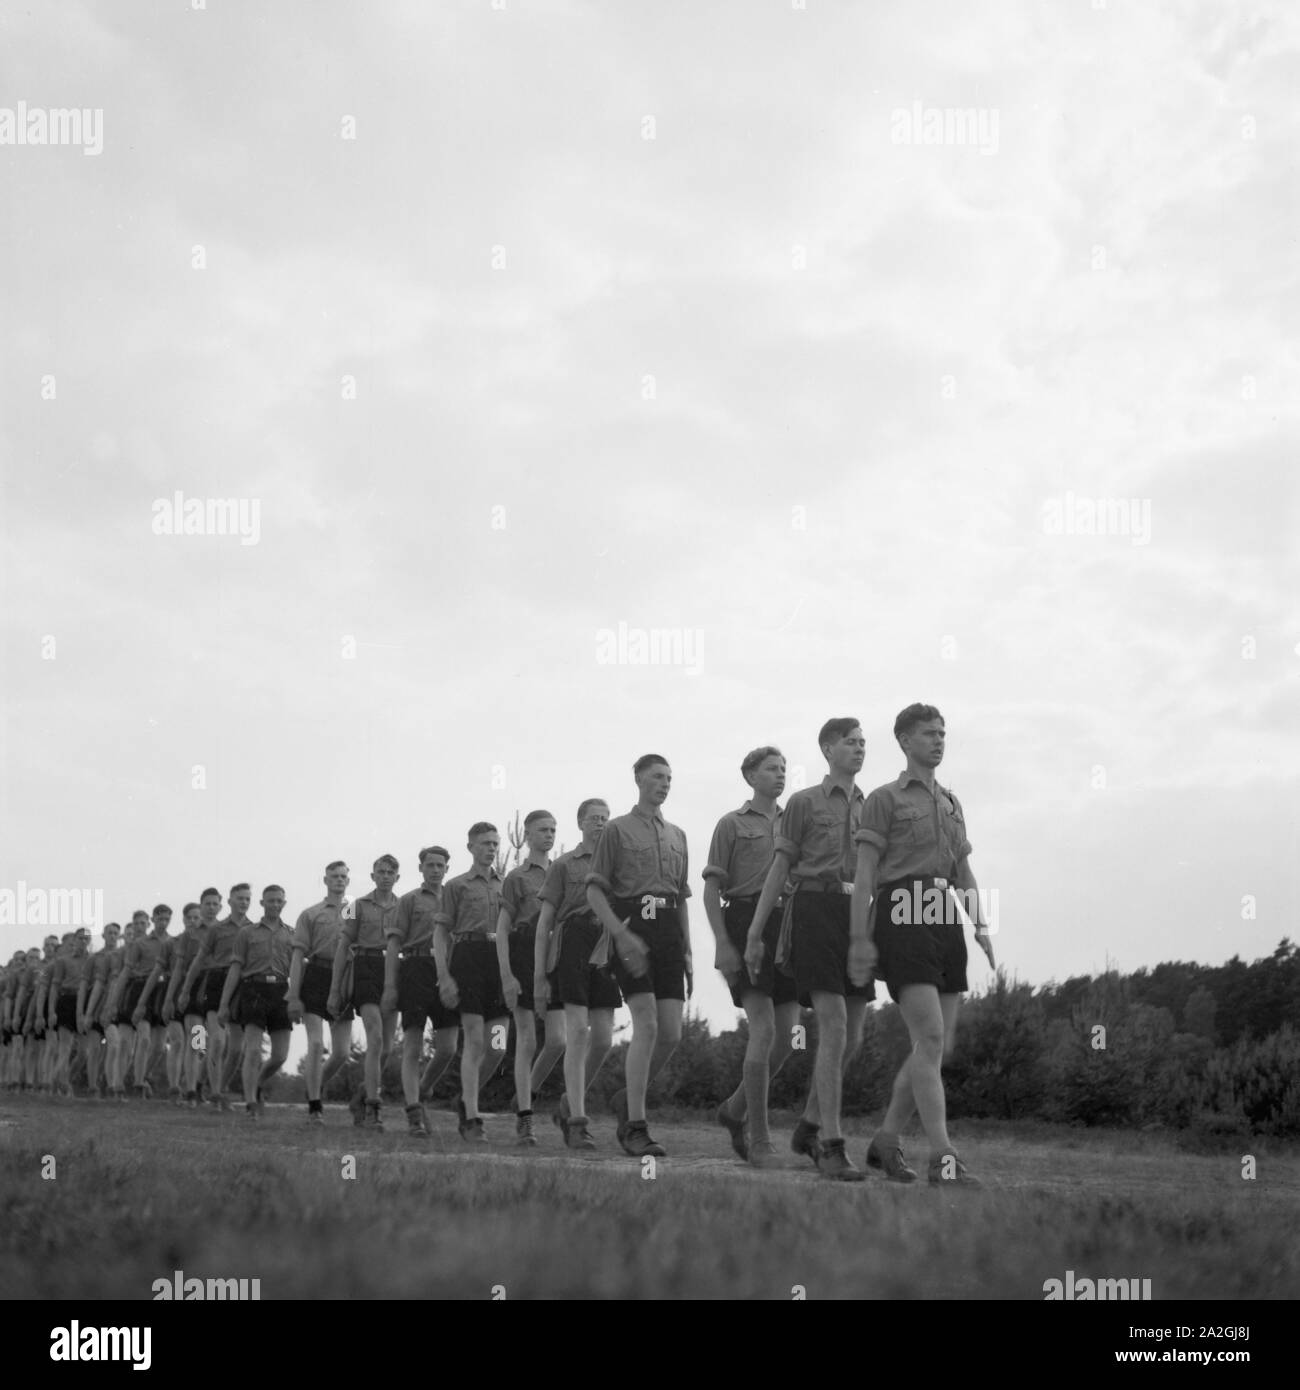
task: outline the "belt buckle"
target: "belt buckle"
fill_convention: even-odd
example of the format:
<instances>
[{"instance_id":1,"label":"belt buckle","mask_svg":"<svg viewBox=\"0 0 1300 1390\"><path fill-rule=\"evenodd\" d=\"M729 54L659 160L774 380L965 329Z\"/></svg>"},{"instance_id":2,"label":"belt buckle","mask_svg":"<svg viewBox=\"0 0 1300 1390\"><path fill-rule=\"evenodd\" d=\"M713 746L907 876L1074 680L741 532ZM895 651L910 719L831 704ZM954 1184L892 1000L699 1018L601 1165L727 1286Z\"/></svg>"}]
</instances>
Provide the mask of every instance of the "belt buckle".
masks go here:
<instances>
[{"instance_id":1,"label":"belt buckle","mask_svg":"<svg viewBox=\"0 0 1300 1390\"><path fill-rule=\"evenodd\" d=\"M853 883L850 881L845 881L841 880L839 885L840 891L843 895L851 895L853 890Z\"/></svg>"}]
</instances>

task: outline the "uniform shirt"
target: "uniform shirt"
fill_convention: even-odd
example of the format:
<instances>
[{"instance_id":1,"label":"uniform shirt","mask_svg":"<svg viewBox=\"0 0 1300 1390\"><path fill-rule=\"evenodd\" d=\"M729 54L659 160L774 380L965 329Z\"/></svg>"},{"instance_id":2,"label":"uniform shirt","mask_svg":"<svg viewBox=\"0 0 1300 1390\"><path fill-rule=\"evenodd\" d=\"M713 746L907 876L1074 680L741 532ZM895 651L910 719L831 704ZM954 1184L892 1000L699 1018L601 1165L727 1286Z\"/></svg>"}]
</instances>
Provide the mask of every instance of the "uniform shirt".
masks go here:
<instances>
[{"instance_id":1,"label":"uniform shirt","mask_svg":"<svg viewBox=\"0 0 1300 1390\"><path fill-rule=\"evenodd\" d=\"M790 798L774 835L774 849L788 855L791 863L790 878L796 882L807 880L852 882L856 865L856 853L851 839L857 828L864 803L863 792L854 784L849 796L827 776L819 785L796 791Z\"/></svg>"},{"instance_id":2,"label":"uniform shirt","mask_svg":"<svg viewBox=\"0 0 1300 1390\"><path fill-rule=\"evenodd\" d=\"M549 865L544 866L529 860L515 867L505 878L501 890L501 907L508 913L512 934L525 933L535 928L541 909L539 894L546 881Z\"/></svg>"},{"instance_id":3,"label":"uniform shirt","mask_svg":"<svg viewBox=\"0 0 1300 1390\"><path fill-rule=\"evenodd\" d=\"M178 987L182 984L190 968L200 951L204 940L202 928L192 934L185 932L175 938L171 957L172 961L171 974Z\"/></svg>"},{"instance_id":4,"label":"uniform shirt","mask_svg":"<svg viewBox=\"0 0 1300 1390\"><path fill-rule=\"evenodd\" d=\"M555 909L556 922L560 923L576 913L586 914L590 911L586 895L586 886L591 867L594 851L582 844L575 849L563 854L551 863L538 896L541 903L550 903Z\"/></svg>"},{"instance_id":5,"label":"uniform shirt","mask_svg":"<svg viewBox=\"0 0 1300 1390\"><path fill-rule=\"evenodd\" d=\"M56 959L50 978L51 987L60 993L75 993L78 989L88 960L85 956L77 957L70 955Z\"/></svg>"},{"instance_id":6,"label":"uniform shirt","mask_svg":"<svg viewBox=\"0 0 1300 1390\"><path fill-rule=\"evenodd\" d=\"M922 779L905 771L897 779L873 790L867 799L855 841L872 845L880 852L877 881L882 883L919 876L954 877L957 867L971 852L962 809L955 795L935 782L933 794Z\"/></svg>"},{"instance_id":7,"label":"uniform shirt","mask_svg":"<svg viewBox=\"0 0 1300 1390\"><path fill-rule=\"evenodd\" d=\"M305 909L298 917L293 934L293 947L303 951L307 961L332 965L340 935L344 911L350 909L350 903L346 901L337 905L330 904L326 899Z\"/></svg>"},{"instance_id":8,"label":"uniform shirt","mask_svg":"<svg viewBox=\"0 0 1300 1390\"><path fill-rule=\"evenodd\" d=\"M689 897L687 844L684 834L678 827L665 821L658 810L648 813L635 806L630 813L614 818L607 823L594 853L586 883L600 887L613 898L632 898L647 894Z\"/></svg>"},{"instance_id":9,"label":"uniform shirt","mask_svg":"<svg viewBox=\"0 0 1300 1390\"><path fill-rule=\"evenodd\" d=\"M502 881L493 866L483 869L476 865L468 871L444 884L442 901L435 915L435 924L442 924L454 938L474 932L494 935L499 915Z\"/></svg>"},{"instance_id":10,"label":"uniform shirt","mask_svg":"<svg viewBox=\"0 0 1300 1390\"><path fill-rule=\"evenodd\" d=\"M124 948L112 949L105 947L93 957L88 977L87 1004L96 983L101 986L101 995L98 1007L102 1009L106 1004L109 991L113 981L122 968L125 956Z\"/></svg>"},{"instance_id":11,"label":"uniform shirt","mask_svg":"<svg viewBox=\"0 0 1300 1390\"><path fill-rule=\"evenodd\" d=\"M703 879L717 878L720 894L729 899L756 896L760 894L774 854L776 825L782 813L777 806L771 816L758 810L748 799L738 810L726 813L717 823L709 849L708 861L702 873Z\"/></svg>"},{"instance_id":12,"label":"uniform shirt","mask_svg":"<svg viewBox=\"0 0 1300 1390\"><path fill-rule=\"evenodd\" d=\"M249 921L237 931L232 947L232 963L240 966L243 977L273 974L287 979L292 958L293 934L283 920L272 923L264 918L256 923Z\"/></svg>"},{"instance_id":13,"label":"uniform shirt","mask_svg":"<svg viewBox=\"0 0 1300 1390\"><path fill-rule=\"evenodd\" d=\"M209 970L226 970L231 962L234 940L242 925L231 915L212 924L204 933L199 955L203 957L203 968Z\"/></svg>"},{"instance_id":14,"label":"uniform shirt","mask_svg":"<svg viewBox=\"0 0 1300 1390\"><path fill-rule=\"evenodd\" d=\"M399 898L397 914L384 932L387 938L397 937L399 949L404 951L432 944L435 917L441 904L443 893L442 885L431 888L423 884Z\"/></svg>"},{"instance_id":15,"label":"uniform shirt","mask_svg":"<svg viewBox=\"0 0 1300 1390\"><path fill-rule=\"evenodd\" d=\"M169 981L174 968L178 938L169 934L164 940L158 958L158 966L163 984Z\"/></svg>"},{"instance_id":16,"label":"uniform shirt","mask_svg":"<svg viewBox=\"0 0 1300 1390\"><path fill-rule=\"evenodd\" d=\"M384 949L386 942L386 928L396 922L399 900L395 898L385 906L377 900L375 893L371 892L358 898L353 905L353 911L343 918L341 929L342 938L362 949Z\"/></svg>"},{"instance_id":17,"label":"uniform shirt","mask_svg":"<svg viewBox=\"0 0 1300 1390\"><path fill-rule=\"evenodd\" d=\"M159 958L163 944L151 933L128 944L125 955L124 966L130 979L147 979L152 972Z\"/></svg>"}]
</instances>

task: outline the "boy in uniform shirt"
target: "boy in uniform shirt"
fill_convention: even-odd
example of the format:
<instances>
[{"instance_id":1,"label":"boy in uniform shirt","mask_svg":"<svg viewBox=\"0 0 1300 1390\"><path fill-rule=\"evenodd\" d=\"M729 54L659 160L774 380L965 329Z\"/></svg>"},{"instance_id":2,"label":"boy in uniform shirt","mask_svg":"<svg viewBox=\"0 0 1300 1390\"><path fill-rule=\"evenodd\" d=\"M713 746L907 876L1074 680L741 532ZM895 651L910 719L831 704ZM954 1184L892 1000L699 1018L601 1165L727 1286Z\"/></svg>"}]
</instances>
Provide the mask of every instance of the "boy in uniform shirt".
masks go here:
<instances>
[{"instance_id":1,"label":"boy in uniform shirt","mask_svg":"<svg viewBox=\"0 0 1300 1390\"><path fill-rule=\"evenodd\" d=\"M288 995L288 1011L292 1022L305 1021L308 1045L305 1071L309 1124L323 1125L322 1089L350 1059L353 1010L350 1006L337 1017L328 1008L333 966L344 913L351 908L345 896L350 879L347 863L335 860L326 867L323 880L327 890L324 900L305 909L298 917L293 934L293 954ZM331 1053L328 1068L324 1063L324 1029L327 1023L331 1034Z\"/></svg>"},{"instance_id":2,"label":"boy in uniform shirt","mask_svg":"<svg viewBox=\"0 0 1300 1390\"><path fill-rule=\"evenodd\" d=\"M233 1055L238 1065L242 1040L242 1028L233 1020L228 1028L219 1021L220 1002L232 957L234 938L245 921L251 894L247 884L237 884L231 888L228 900L230 915L212 922L203 933L202 940L180 988L188 1001L187 1012L201 1007L207 1028L206 1068L210 1104L224 1112L230 1109L225 1083L228 1055ZM200 907L210 913L213 889L201 894Z\"/></svg>"},{"instance_id":3,"label":"boy in uniform shirt","mask_svg":"<svg viewBox=\"0 0 1300 1390\"><path fill-rule=\"evenodd\" d=\"M198 990L185 990L185 982L201 948L205 931L217 921L221 894L215 889L206 889L198 904L187 904L183 913L183 932L176 940L172 956L172 968L163 1007L163 1015L179 1021L183 1043L182 1083L185 1103L190 1109L198 1105L198 1087L206 1049L200 1045L206 1034L202 1004L197 998Z\"/></svg>"},{"instance_id":4,"label":"boy in uniform shirt","mask_svg":"<svg viewBox=\"0 0 1300 1390\"><path fill-rule=\"evenodd\" d=\"M119 1005L126 984L125 967L126 955L132 944L147 931L148 915L138 910L124 928L122 947L110 958L101 983L97 983L92 993L91 1006L93 1011L97 1002L107 1041L106 1069L110 1096L120 1103L126 1103L126 1075L133 1054L135 1035L128 1019L118 1022Z\"/></svg>"},{"instance_id":5,"label":"boy in uniform shirt","mask_svg":"<svg viewBox=\"0 0 1300 1390\"><path fill-rule=\"evenodd\" d=\"M97 1098L106 1090L106 1065L108 1050L102 1007L111 977L108 972L113 968L113 957L121 955L117 948L121 935L121 925L111 921L104 927L104 939L102 949L90 957L83 971L78 993L78 1027L83 1036L86 1049L88 1083L91 1096Z\"/></svg>"},{"instance_id":6,"label":"boy in uniform shirt","mask_svg":"<svg viewBox=\"0 0 1300 1390\"><path fill-rule=\"evenodd\" d=\"M361 1017L367 1042L362 1081L350 1106L357 1121L369 1128L382 1129L381 1108L382 1070L392 1049L397 1019L396 1012L385 1013L380 1009L383 998L387 928L396 922L398 900L392 890L400 875L398 860L388 853L375 860L371 876L376 888L355 900L352 912L343 916L333 964L328 1009L336 1017L343 1011L342 983L349 954L354 955L351 1006Z\"/></svg>"},{"instance_id":7,"label":"boy in uniform shirt","mask_svg":"<svg viewBox=\"0 0 1300 1390\"><path fill-rule=\"evenodd\" d=\"M21 1089L21 1032L14 1029L14 1003L21 975L26 967L26 954L20 949L14 953L4 973L3 985L0 989L0 1018L4 1047L3 1080L7 1090L14 1091Z\"/></svg>"},{"instance_id":8,"label":"boy in uniform shirt","mask_svg":"<svg viewBox=\"0 0 1300 1390\"><path fill-rule=\"evenodd\" d=\"M53 1088L56 1094L72 1097L71 1068L73 1044L77 1034L77 999L86 964L86 938L79 932L65 934L63 941L64 950L52 966L47 1004L47 1017L50 1045L56 1049L52 1075Z\"/></svg>"},{"instance_id":9,"label":"boy in uniform shirt","mask_svg":"<svg viewBox=\"0 0 1300 1390\"><path fill-rule=\"evenodd\" d=\"M153 917L153 938L158 944L156 959L132 1015L132 1023L138 1031L142 1023L147 1024L150 1048L145 1068L146 1078L154 1073L156 1065L168 1044L167 1030L163 1021L161 1011L165 991L160 966L165 960L170 963L170 942L169 929L172 913L170 907L164 904L155 906ZM179 1065L179 1058L168 1052L167 1071L170 1083L173 1065ZM169 1098L175 1103L179 1100L179 1089L173 1085Z\"/></svg>"},{"instance_id":10,"label":"boy in uniform shirt","mask_svg":"<svg viewBox=\"0 0 1300 1390\"><path fill-rule=\"evenodd\" d=\"M43 941L43 954L31 975L31 985L26 998L24 1026L27 1037L27 1061L29 1088L43 1094L50 1089L49 1062L55 1051L53 1038L46 1038L46 1000L50 972L59 949L59 938L50 934Z\"/></svg>"},{"instance_id":11,"label":"boy in uniform shirt","mask_svg":"<svg viewBox=\"0 0 1300 1390\"><path fill-rule=\"evenodd\" d=\"M816 1010L818 1032L813 1084L804 1114L792 1133L791 1148L812 1158L825 1178L859 1183L865 1176L847 1157L841 1127L842 1073L860 1047L866 1008L875 995L874 986L852 984L848 975L850 897L855 864L852 842L864 798L854 779L865 757L865 739L857 719L841 718L826 721L817 738L830 771L821 783L795 792L788 802L775 837L775 853L747 937L745 961L752 983L761 980L767 952L763 937L769 916L789 879L794 887L782 917L782 941L775 964L781 969L788 944L799 1002Z\"/></svg>"},{"instance_id":12,"label":"boy in uniform shirt","mask_svg":"<svg viewBox=\"0 0 1300 1390\"><path fill-rule=\"evenodd\" d=\"M640 797L630 813L610 820L598 842L587 879L589 905L607 931L615 952L614 973L632 1015L633 1033L626 1060L627 1087L611 1098L619 1121L618 1138L625 1151L634 1156L663 1156L665 1151L649 1135L646 1118L646 1090L680 1042L682 1013L692 972L688 915L688 849L683 831L666 821L659 811L671 788L671 769L665 757L650 753L638 759L633 769Z\"/></svg>"},{"instance_id":13,"label":"boy in uniform shirt","mask_svg":"<svg viewBox=\"0 0 1300 1390\"><path fill-rule=\"evenodd\" d=\"M123 1069L123 1083L127 1069L131 1070L137 1095L143 1100L151 1097L152 1089L148 1081L150 1058L153 1040L151 1023L146 1016L147 1006L142 1004L145 989L153 973L162 945L156 930L149 931L140 920L144 913L136 912L137 935L127 946L122 969L115 984L117 995L116 1015L119 1027L125 1030L124 1049L128 1060ZM161 919L160 909L165 909L166 904L158 904L154 912L155 923Z\"/></svg>"},{"instance_id":14,"label":"boy in uniform shirt","mask_svg":"<svg viewBox=\"0 0 1300 1390\"><path fill-rule=\"evenodd\" d=\"M185 1041L181 1019L174 1014L172 984L179 938L168 934L163 940L156 965L144 992L154 1026L163 1030L166 1053L166 1070L171 1104L178 1105L182 1102L181 1078L185 1055ZM182 910L182 921L186 921L192 912L197 921L198 904L187 904Z\"/></svg>"},{"instance_id":15,"label":"boy in uniform shirt","mask_svg":"<svg viewBox=\"0 0 1300 1390\"><path fill-rule=\"evenodd\" d=\"M40 948L30 948L25 954L14 985L11 1012L11 1030L18 1049L15 1059L14 1081L18 1090L28 1090L33 1084L33 1073L35 1065L34 1051L35 1043L31 1021L37 978L42 954Z\"/></svg>"},{"instance_id":16,"label":"boy in uniform shirt","mask_svg":"<svg viewBox=\"0 0 1300 1390\"><path fill-rule=\"evenodd\" d=\"M470 870L443 885L442 901L435 915L434 949L441 1001L448 1008L459 1008L463 1038L461 1069L462 1095L459 1105L459 1129L462 1139L474 1143L486 1142L478 1101L482 1071L494 1072L504 1052L509 1015L501 995L500 969L493 942L500 911L501 879L494 866L500 836L493 825L478 821L468 831L467 846L474 862Z\"/></svg>"},{"instance_id":17,"label":"boy in uniform shirt","mask_svg":"<svg viewBox=\"0 0 1300 1390\"><path fill-rule=\"evenodd\" d=\"M422 885L400 898L396 917L387 930L384 983L381 1011L385 1016L399 1011L403 1035L401 1073L408 1132L418 1137L429 1137L428 1117L420 1100L420 1067L425 1023L431 1020L434 1028L434 1056L429 1069L438 1068L438 1076L455 1056L460 1025L457 1013L443 1004L439 996L437 970L432 951L435 918L441 903L443 881L449 861L449 854L442 846L429 846L419 851Z\"/></svg>"},{"instance_id":18,"label":"boy in uniform shirt","mask_svg":"<svg viewBox=\"0 0 1300 1390\"><path fill-rule=\"evenodd\" d=\"M715 964L728 983L734 1004L746 1012L748 1037L740 1087L718 1107L717 1119L728 1129L736 1152L756 1167L776 1167L776 1153L768 1130L767 1105L770 1081L792 1053L793 1030L800 1015L793 979L774 968L783 902L778 901L762 930L766 953L758 981L750 981L743 960L748 933L774 853L774 827L781 814L777 799L784 790L785 760L779 749L770 746L754 749L742 760L741 771L752 795L739 809L723 815L715 828L704 873L704 904L716 941Z\"/></svg>"},{"instance_id":19,"label":"boy in uniform shirt","mask_svg":"<svg viewBox=\"0 0 1300 1390\"><path fill-rule=\"evenodd\" d=\"M238 929L232 946L231 961L218 1009L218 1020L224 1028L228 1023L233 997L238 996L243 1041L242 1078L247 1115L254 1119L264 1110L263 1091L273 1076L282 1068L288 1052L291 1024L287 1007L287 990L292 957L292 936L281 916L287 898L282 887L274 884L265 887L260 900L264 915L258 923L246 922ZM262 1032L270 1034L271 1053L264 1065L262 1058Z\"/></svg>"},{"instance_id":20,"label":"boy in uniform shirt","mask_svg":"<svg viewBox=\"0 0 1300 1390\"><path fill-rule=\"evenodd\" d=\"M242 1025L238 1022L240 1001L237 992L231 1002L231 1023L224 1031L226 1039L222 1072L222 1090L223 1094L242 1088L241 1074L242 1068ZM252 892L250 884L243 883L233 886L227 899L230 912L227 922L235 931L251 922L249 911L252 901ZM224 988L224 974L221 983ZM231 938L233 950L233 932Z\"/></svg>"},{"instance_id":21,"label":"boy in uniform shirt","mask_svg":"<svg viewBox=\"0 0 1300 1390\"><path fill-rule=\"evenodd\" d=\"M576 814L583 841L576 849L560 856L549 868L539 897L541 903L534 957L534 999L562 1005L565 1036L564 1070L565 1094L555 1117L568 1148L587 1151L596 1147L589 1133L585 1102L587 1090L611 1049L614 1012L624 1001L608 965L593 965L592 958L602 940L602 927L589 906L586 885L596 847L610 815L607 802L594 798L583 801Z\"/></svg>"},{"instance_id":22,"label":"boy in uniform shirt","mask_svg":"<svg viewBox=\"0 0 1300 1390\"><path fill-rule=\"evenodd\" d=\"M507 874L501 888L501 905L496 927L496 947L503 999L515 1018L514 1074L517 1106L516 1141L519 1146L535 1146L532 1103L532 1070L536 1049L536 1033L534 987L535 940L540 906L538 895L544 883L557 830L555 818L545 810L533 810L525 817L524 830L529 852L527 858Z\"/></svg>"},{"instance_id":23,"label":"boy in uniform shirt","mask_svg":"<svg viewBox=\"0 0 1300 1390\"><path fill-rule=\"evenodd\" d=\"M889 1108L867 1151L867 1164L894 1181L911 1182L916 1176L903 1159L900 1135L917 1110L930 1144L928 1178L931 1183L980 1186L959 1159L948 1135L941 1066L954 1044L960 996L967 988L967 952L961 919L953 910L950 886L963 890L974 907L976 939L994 968L993 948L977 902L964 816L960 803L933 775L945 751L945 723L936 707L915 703L898 714L893 732L908 762L901 776L869 793L855 838L858 852L849 959L850 975L866 980L874 970L884 980L907 1025L913 1049L895 1077Z\"/></svg>"}]
</instances>

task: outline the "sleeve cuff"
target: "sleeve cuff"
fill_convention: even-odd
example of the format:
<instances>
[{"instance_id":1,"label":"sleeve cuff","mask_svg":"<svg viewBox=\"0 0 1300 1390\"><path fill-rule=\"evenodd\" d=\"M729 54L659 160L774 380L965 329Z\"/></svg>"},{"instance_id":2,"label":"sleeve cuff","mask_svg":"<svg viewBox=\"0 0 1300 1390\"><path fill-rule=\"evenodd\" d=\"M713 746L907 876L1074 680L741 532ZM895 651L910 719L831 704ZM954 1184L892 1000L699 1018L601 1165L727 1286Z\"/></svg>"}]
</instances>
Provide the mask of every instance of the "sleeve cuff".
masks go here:
<instances>
[{"instance_id":1,"label":"sleeve cuff","mask_svg":"<svg viewBox=\"0 0 1300 1390\"><path fill-rule=\"evenodd\" d=\"M601 889L608 895L612 894L611 886L607 878L600 874L594 872L588 874L584 882L585 887L595 886Z\"/></svg>"},{"instance_id":2,"label":"sleeve cuff","mask_svg":"<svg viewBox=\"0 0 1300 1390\"><path fill-rule=\"evenodd\" d=\"M777 833L774 837L774 852L779 852L787 856L790 861L790 867L797 865L800 858L800 851L796 842Z\"/></svg>"},{"instance_id":3,"label":"sleeve cuff","mask_svg":"<svg viewBox=\"0 0 1300 1390\"><path fill-rule=\"evenodd\" d=\"M707 882L710 878L715 878L722 881L719 886L725 891L727 872L724 868L716 865L709 864L703 868L701 876L703 880Z\"/></svg>"},{"instance_id":4,"label":"sleeve cuff","mask_svg":"<svg viewBox=\"0 0 1300 1390\"><path fill-rule=\"evenodd\" d=\"M865 827L860 827L854 834L853 839L856 844L865 844L870 845L883 852L887 847L888 843L887 837L879 832Z\"/></svg>"}]
</instances>

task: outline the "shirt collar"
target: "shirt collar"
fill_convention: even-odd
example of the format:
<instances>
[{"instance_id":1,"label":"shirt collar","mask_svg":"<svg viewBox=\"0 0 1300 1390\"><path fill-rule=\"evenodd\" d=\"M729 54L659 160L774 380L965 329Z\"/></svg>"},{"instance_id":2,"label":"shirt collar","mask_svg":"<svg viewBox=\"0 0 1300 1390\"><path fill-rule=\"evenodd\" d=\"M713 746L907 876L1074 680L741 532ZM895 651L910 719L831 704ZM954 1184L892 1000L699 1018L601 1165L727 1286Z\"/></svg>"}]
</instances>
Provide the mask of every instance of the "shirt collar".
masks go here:
<instances>
[{"instance_id":1,"label":"shirt collar","mask_svg":"<svg viewBox=\"0 0 1300 1390\"><path fill-rule=\"evenodd\" d=\"M279 927L284 927L285 924L282 918L278 923L273 924L264 917L252 924L261 927L265 927L273 930Z\"/></svg>"},{"instance_id":2,"label":"shirt collar","mask_svg":"<svg viewBox=\"0 0 1300 1390\"><path fill-rule=\"evenodd\" d=\"M835 784L829 774L822 779L821 788L824 794L828 799L837 788L837 784ZM852 799L862 799L864 795L855 782L852 788ZM846 797L846 801L851 798Z\"/></svg>"},{"instance_id":3,"label":"shirt collar","mask_svg":"<svg viewBox=\"0 0 1300 1390\"><path fill-rule=\"evenodd\" d=\"M928 791L930 789L920 776L905 769L900 775L898 781L898 786L899 790L903 790L912 782L916 782ZM933 784L936 789L939 789L939 785L936 779Z\"/></svg>"},{"instance_id":4,"label":"shirt collar","mask_svg":"<svg viewBox=\"0 0 1300 1390\"><path fill-rule=\"evenodd\" d=\"M664 818L658 809L648 813L642 810L638 804L633 806L632 810L632 814L636 815L643 820L661 825L665 824Z\"/></svg>"},{"instance_id":5,"label":"shirt collar","mask_svg":"<svg viewBox=\"0 0 1300 1390\"><path fill-rule=\"evenodd\" d=\"M489 865L485 869L474 863L464 877L469 878L479 877L490 883L500 882L500 877L496 871L495 866Z\"/></svg>"},{"instance_id":6,"label":"shirt collar","mask_svg":"<svg viewBox=\"0 0 1300 1390\"><path fill-rule=\"evenodd\" d=\"M747 814L751 813L760 815L770 819L774 819L781 814L782 809L778 803L774 803L773 809L770 818L754 806L752 799L748 799L740 806L738 814Z\"/></svg>"}]
</instances>

